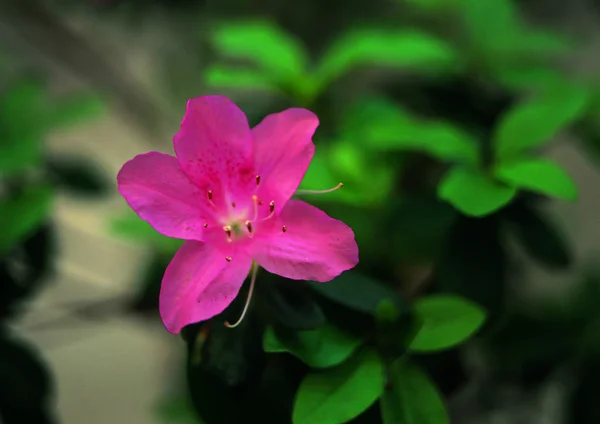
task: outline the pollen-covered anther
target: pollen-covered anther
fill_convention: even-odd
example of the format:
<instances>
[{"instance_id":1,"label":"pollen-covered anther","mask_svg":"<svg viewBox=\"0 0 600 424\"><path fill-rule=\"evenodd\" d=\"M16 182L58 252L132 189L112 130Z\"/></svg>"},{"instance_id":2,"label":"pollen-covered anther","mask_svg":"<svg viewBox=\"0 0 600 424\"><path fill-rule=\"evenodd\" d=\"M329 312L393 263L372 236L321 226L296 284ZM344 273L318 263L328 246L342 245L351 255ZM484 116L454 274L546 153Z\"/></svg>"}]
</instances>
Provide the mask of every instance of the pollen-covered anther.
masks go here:
<instances>
[{"instance_id":1,"label":"pollen-covered anther","mask_svg":"<svg viewBox=\"0 0 600 424\"><path fill-rule=\"evenodd\" d=\"M249 220L248 219L245 223L245 225L247 229L249 234L252 234L253 232L252 222Z\"/></svg>"},{"instance_id":2,"label":"pollen-covered anther","mask_svg":"<svg viewBox=\"0 0 600 424\"><path fill-rule=\"evenodd\" d=\"M287 231L287 229L286 225L283 225L282 228L282 232L286 233L285 232Z\"/></svg>"},{"instance_id":3,"label":"pollen-covered anther","mask_svg":"<svg viewBox=\"0 0 600 424\"><path fill-rule=\"evenodd\" d=\"M204 222L203 225L204 228L207 228L208 227L208 223L206 222Z\"/></svg>"},{"instance_id":4,"label":"pollen-covered anther","mask_svg":"<svg viewBox=\"0 0 600 424\"><path fill-rule=\"evenodd\" d=\"M229 256L225 257L225 258L227 262L231 262L232 260L233 259Z\"/></svg>"},{"instance_id":5,"label":"pollen-covered anther","mask_svg":"<svg viewBox=\"0 0 600 424\"><path fill-rule=\"evenodd\" d=\"M223 229L225 232L227 236L227 240L230 244L232 241L232 230L231 226L224 226Z\"/></svg>"},{"instance_id":6,"label":"pollen-covered anther","mask_svg":"<svg viewBox=\"0 0 600 424\"><path fill-rule=\"evenodd\" d=\"M260 185L261 178L260 175L256 175L256 185Z\"/></svg>"}]
</instances>

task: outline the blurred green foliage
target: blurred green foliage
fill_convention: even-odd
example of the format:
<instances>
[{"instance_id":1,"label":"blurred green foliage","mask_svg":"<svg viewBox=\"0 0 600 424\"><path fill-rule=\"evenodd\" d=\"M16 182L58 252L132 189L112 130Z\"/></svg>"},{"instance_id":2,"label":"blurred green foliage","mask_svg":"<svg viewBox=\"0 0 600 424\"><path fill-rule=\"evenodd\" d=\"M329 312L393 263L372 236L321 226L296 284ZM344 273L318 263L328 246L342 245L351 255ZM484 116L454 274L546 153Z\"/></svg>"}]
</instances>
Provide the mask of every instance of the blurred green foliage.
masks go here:
<instances>
[{"instance_id":1,"label":"blurred green foliage","mask_svg":"<svg viewBox=\"0 0 600 424\"><path fill-rule=\"evenodd\" d=\"M10 77L0 85L0 377L2 384L0 391L0 420L4 423L33 423L48 424L56 422L53 409L54 390L51 372L35 350L9 327L11 320L24 311L26 305L53 276L55 258L57 253L52 218L53 205L57 191L63 189L75 194L102 195L108 190L107 178L82 158L57 158L49 154L44 147L45 137L52 131L84 121L102 111L102 104L96 96L89 95L55 98L49 95L48 86L39 79L20 75Z\"/></svg>"},{"instance_id":2,"label":"blurred green foliage","mask_svg":"<svg viewBox=\"0 0 600 424\"><path fill-rule=\"evenodd\" d=\"M575 302L534 313L513 308L520 253L551 270L567 270L574 260L570 242L542 210L545 201L577 201L578 188L566 170L543 154L558 137L574 130L597 155L599 151L598 88L565 72L559 62L580 47L579 41L550 30L530 25L515 0L399 0L373 25L366 20L338 31L315 48L307 40L310 29L293 31L276 18L214 19L207 24L210 60L201 71L204 92L225 92L235 99L249 92L267 100L261 106L243 105L251 119L291 106L311 108L322 122L315 136L316 153L300 188L325 189L344 181L344 189L307 199L353 227L360 249L361 264L327 284L293 282L262 272L249 318L238 329L224 329L221 322L238 315L245 290L221 316L186 328L183 335L188 349L187 376L191 401L199 417L208 424L253 421L268 423L321 423L449 424L446 402L468 382L461 355L464 345L484 350L499 379L545 381L550 372L567 363L575 365L576 395L571 403L573 422L588 422L597 409L589 395L594 389L586 370L598 375L596 328L597 318ZM138 307L155 312L163 271L182 242L159 235L131 213L114 221L112 230L154 251L154 258L142 278ZM598 301L600 293L588 292L584 297ZM509 242L515 242L523 249L516 251Z\"/></svg>"}]
</instances>

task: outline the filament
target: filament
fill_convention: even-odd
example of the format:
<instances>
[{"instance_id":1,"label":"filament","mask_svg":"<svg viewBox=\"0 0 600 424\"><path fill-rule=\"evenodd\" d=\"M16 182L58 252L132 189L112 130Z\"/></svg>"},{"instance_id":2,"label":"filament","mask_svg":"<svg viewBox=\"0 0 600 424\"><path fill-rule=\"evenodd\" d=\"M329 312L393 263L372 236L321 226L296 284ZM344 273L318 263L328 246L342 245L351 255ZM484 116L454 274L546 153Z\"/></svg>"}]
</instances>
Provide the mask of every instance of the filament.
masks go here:
<instances>
[{"instance_id":1,"label":"filament","mask_svg":"<svg viewBox=\"0 0 600 424\"><path fill-rule=\"evenodd\" d=\"M318 194L324 194L332 192L337 190L343 187L345 185L341 182L334 187L329 189L323 190L297 190L295 194L297 195Z\"/></svg>"},{"instance_id":2,"label":"filament","mask_svg":"<svg viewBox=\"0 0 600 424\"><path fill-rule=\"evenodd\" d=\"M234 324L230 324L229 321L225 322L225 326L229 328L234 328L241 324L246 314L250 304L256 280L257 273L258 269L258 264L253 264L252 268L252 272L250 285L246 301L242 313L240 317Z\"/></svg>"}]
</instances>

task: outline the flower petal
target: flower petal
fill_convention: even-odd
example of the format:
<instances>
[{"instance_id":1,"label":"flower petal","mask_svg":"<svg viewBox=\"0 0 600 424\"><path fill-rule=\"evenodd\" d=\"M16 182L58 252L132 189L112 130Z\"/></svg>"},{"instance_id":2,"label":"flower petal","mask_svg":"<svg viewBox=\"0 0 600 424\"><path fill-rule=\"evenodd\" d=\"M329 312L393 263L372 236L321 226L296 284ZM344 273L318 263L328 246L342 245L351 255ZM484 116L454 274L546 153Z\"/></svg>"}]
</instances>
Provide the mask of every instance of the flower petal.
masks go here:
<instances>
[{"instance_id":1,"label":"flower petal","mask_svg":"<svg viewBox=\"0 0 600 424\"><path fill-rule=\"evenodd\" d=\"M167 330L172 333L179 333L184 326L211 318L224 311L237 295L244 281L250 270L252 262L251 258L240 251L233 250L229 255L232 260L228 262L222 252L215 249L205 243L188 241L177 252L167 268L162 281L159 302L160 315Z\"/></svg>"},{"instance_id":2,"label":"flower petal","mask_svg":"<svg viewBox=\"0 0 600 424\"><path fill-rule=\"evenodd\" d=\"M203 224L209 213L205 211L200 199L204 199L201 194L199 188L192 183L180 168L176 158L159 152L150 152L135 157L124 164L117 176L118 189L129 205L137 214L159 232L170 237L185 239L203 240Z\"/></svg>"},{"instance_id":3,"label":"flower petal","mask_svg":"<svg viewBox=\"0 0 600 424\"><path fill-rule=\"evenodd\" d=\"M212 190L215 203L222 205L226 202L240 202L249 201L256 185L253 158L252 136L246 116L231 100L222 96L204 96L191 99L187 102L186 111L180 130L174 137L174 148L180 164L185 173L203 190Z\"/></svg>"},{"instance_id":4,"label":"flower petal","mask_svg":"<svg viewBox=\"0 0 600 424\"><path fill-rule=\"evenodd\" d=\"M289 200L277 220L278 224L285 225L286 232L279 226L267 236L257 238L251 245L253 259L269 272L291 279L324 282L329 281L344 271L353 268L358 262L358 247L354 238L354 233L347 225L340 221L332 218L317 208L299 200Z\"/></svg>"},{"instance_id":5,"label":"flower petal","mask_svg":"<svg viewBox=\"0 0 600 424\"><path fill-rule=\"evenodd\" d=\"M295 192L306 172L315 150L312 137L319 124L319 120L315 114L305 109L294 108L278 113L269 115L253 129L255 165L257 172L261 177L261 184L259 188L260 198L268 202L272 200L281 208Z\"/></svg>"}]
</instances>

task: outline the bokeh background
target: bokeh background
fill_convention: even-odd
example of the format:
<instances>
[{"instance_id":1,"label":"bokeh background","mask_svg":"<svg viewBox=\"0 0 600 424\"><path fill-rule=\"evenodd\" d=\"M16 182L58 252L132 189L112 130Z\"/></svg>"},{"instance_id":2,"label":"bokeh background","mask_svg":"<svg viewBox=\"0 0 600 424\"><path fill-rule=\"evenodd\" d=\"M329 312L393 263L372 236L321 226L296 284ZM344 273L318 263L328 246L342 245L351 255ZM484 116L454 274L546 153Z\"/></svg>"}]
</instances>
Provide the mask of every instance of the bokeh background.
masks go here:
<instances>
[{"instance_id":1,"label":"bokeh background","mask_svg":"<svg viewBox=\"0 0 600 424\"><path fill-rule=\"evenodd\" d=\"M263 337L256 327L230 331L193 328L182 338L165 332L156 308L161 274L181 242L160 236L131 212L117 192L115 175L125 161L151 149L169 153L188 98L206 94L223 93L236 101L255 125L266 115L290 107L306 107L318 114L321 124L314 139L318 151L301 187L323 190L343 181L344 189L309 200L354 228L361 253L361 265L335 284L344 289L321 292L305 285L296 288L262 274L258 285L266 287L253 308L282 331L313 329L326 320L385 351L387 337L403 346L411 333L414 303L430 294L455 293L486 310L487 322L468 341L439 352L412 355L442 397L451 423L579 424L600 422L600 311L600 276L596 267L600 252L600 163L600 3L595 0L307 0L299 2L253 0L0 0L0 422L11 423L122 424L238 422L233 409L261 422L289 423L295 393L308 368L292 355L255 353ZM431 424L449 422L433 412L436 400L408 396L411 413L393 418L373 406L353 422ZM389 334L382 330L380 300L392 297L402 316ZM205 349L211 381L195 372L198 351ZM499 131L508 113L521 105L528 109ZM255 398L247 394L259 378L261 395Z\"/></svg>"}]
</instances>

